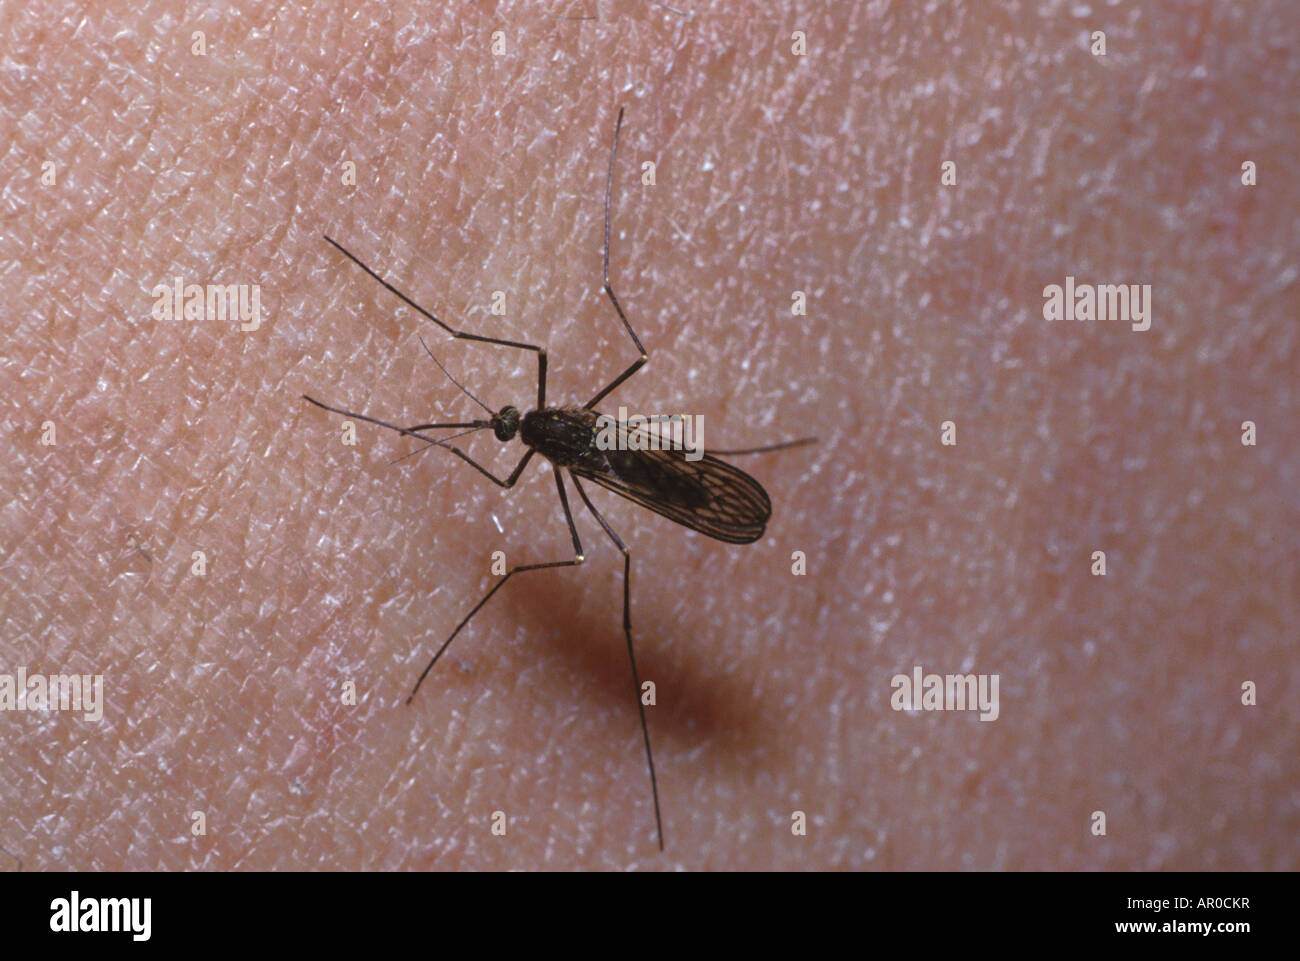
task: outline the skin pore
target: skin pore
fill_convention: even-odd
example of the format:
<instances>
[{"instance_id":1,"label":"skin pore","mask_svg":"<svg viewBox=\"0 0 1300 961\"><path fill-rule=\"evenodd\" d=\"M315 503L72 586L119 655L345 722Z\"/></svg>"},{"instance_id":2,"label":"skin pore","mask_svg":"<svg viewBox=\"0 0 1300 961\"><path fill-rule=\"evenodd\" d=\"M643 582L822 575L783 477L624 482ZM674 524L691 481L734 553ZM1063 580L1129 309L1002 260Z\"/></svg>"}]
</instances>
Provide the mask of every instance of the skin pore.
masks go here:
<instances>
[{"instance_id":1,"label":"skin pore","mask_svg":"<svg viewBox=\"0 0 1300 961\"><path fill-rule=\"evenodd\" d=\"M1296 866L1295 727L1280 710L1297 695L1286 641L1297 621L1295 515L1293 227L1276 198L1297 130L1280 118L1296 81L1269 3L1241 19L1172 2L1078 19L1065 10L1014 20L978 3L929 21L908 5L831 4L793 20L698 4L687 19L642 3L555 4L549 19L530 4L251 7L189 17L165 1L138 12L86 11L78 24L38 2L11 12L4 169L10 213L0 283L15 312L0 377L12 453L4 464L1 672L103 674L104 719L94 724L69 711L0 714L0 843L32 869L1287 869ZM549 402L584 402L637 356L600 288L605 177L615 113L626 108L613 195L612 284L652 360L601 408L704 414L708 447L744 447L817 433L819 446L736 460L766 487L775 508L764 540L738 548L706 539L588 485L591 499L633 551L632 620L640 673L658 687L650 718L668 851L660 853L622 632L622 559L570 489L585 565L517 576L465 629L409 707L402 703L432 652L491 585L494 550L516 565L573 556L549 467L536 457L516 489L503 493L444 450L389 463L419 445L369 424L345 447L339 418L304 403L300 394L405 425L481 414L426 357L418 338L490 408L535 403L533 355L447 338L325 243L326 231L453 328L547 346ZM1066 280L1153 285L1153 327L1042 319L1042 288ZM1000 717L892 711L892 677L924 671L1000 675ZM183 283L260 285L261 327L246 332L232 319L154 319L154 288ZM481 433L463 448L503 477L524 450ZM1242 420L1260 423L1258 447L1240 445ZM1107 30L1107 57L1088 53L1091 30ZM1240 185L1243 159L1261 170L1258 188ZM1241 706L1242 682L1259 684L1259 706ZM939 186L943 161L956 162L957 186ZM791 836L793 811L808 814L807 837ZM956 423L958 446L939 444L942 422ZM1107 552L1107 576L1091 576L1094 550ZM807 33L808 56L792 55L792 31ZM509 816L505 838L490 833L493 811Z\"/></svg>"}]
</instances>

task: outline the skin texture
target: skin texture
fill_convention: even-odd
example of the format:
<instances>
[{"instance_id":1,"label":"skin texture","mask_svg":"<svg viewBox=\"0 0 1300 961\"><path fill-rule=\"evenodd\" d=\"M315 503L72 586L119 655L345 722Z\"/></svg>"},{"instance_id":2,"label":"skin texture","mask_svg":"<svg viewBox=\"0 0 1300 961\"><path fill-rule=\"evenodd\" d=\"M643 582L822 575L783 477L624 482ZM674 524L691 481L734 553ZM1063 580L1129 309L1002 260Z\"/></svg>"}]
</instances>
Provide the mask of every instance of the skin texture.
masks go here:
<instances>
[{"instance_id":1,"label":"skin texture","mask_svg":"<svg viewBox=\"0 0 1300 961\"><path fill-rule=\"evenodd\" d=\"M1295 191L1297 45L1286 5L1147 4L1078 16L1068 3L1012 14L973 4L928 21L913 4L826 4L759 18L699 3L685 19L643 3L433 5L191 8L163 2L113 12L39 3L5 7L3 289L11 330L0 364L5 427L0 671L103 673L108 706L97 725L65 712L0 714L0 843L32 869L1295 869L1297 865L1297 541ZM764 540L742 548L707 540L589 486L592 500L634 551L632 613L640 669L659 691L650 716L669 848L660 855L621 629L622 559L570 493L587 559L583 568L519 575L465 630L409 708L401 703L432 651L491 584L491 552L521 564L573 556L546 465L503 493L442 450L388 464L415 444L364 424L355 447L301 393L400 422L467 419L477 412L423 353L418 336L488 405L533 405L536 365L517 350L451 341L322 241L326 230L456 328L547 345L552 402L585 401L637 356L599 289L603 192L614 116L627 108L614 194L613 283L653 360L603 407L704 414L709 446L738 447L818 433L819 446L740 460L770 491L775 513ZM914 668L1000 675L1000 717L892 711L890 679ZM1153 328L1042 319L1043 287L1078 281L1153 284ZM260 283L263 326L245 334L234 321L151 319L154 285ZM503 476L521 453L480 434L466 448ZM1090 30L1107 31L1107 57L1088 54ZM938 186L942 161L957 163L957 187ZM808 32L808 57L790 54L792 30ZM1241 446L1242 420L1258 423L1259 445ZM793 810L808 813L808 836L791 836ZM790 315L793 290L807 292L807 317ZM1259 186L1240 185L1245 159L1258 164ZM1242 682L1258 684L1258 707L1241 706ZM496 810L510 816L506 838L488 831ZM1106 551L1108 575L1091 576L1092 551ZM192 30L206 31L208 55L191 55ZM938 443L945 420L957 423L957 447ZM791 575L791 552L806 552L808 575ZM40 446L42 422L56 423L57 445Z\"/></svg>"}]
</instances>

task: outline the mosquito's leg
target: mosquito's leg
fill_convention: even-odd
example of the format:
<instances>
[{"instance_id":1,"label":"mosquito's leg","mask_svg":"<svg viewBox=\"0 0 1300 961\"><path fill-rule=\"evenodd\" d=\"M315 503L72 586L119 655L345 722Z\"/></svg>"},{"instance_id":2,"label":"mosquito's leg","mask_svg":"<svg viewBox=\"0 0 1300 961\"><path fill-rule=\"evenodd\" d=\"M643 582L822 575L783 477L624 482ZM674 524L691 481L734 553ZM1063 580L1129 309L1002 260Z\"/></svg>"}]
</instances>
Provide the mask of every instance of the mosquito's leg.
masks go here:
<instances>
[{"instance_id":1,"label":"mosquito's leg","mask_svg":"<svg viewBox=\"0 0 1300 961\"><path fill-rule=\"evenodd\" d=\"M538 362L539 373L538 376L538 394L537 409L541 410L545 408L546 381L547 365L547 355L545 350L539 351Z\"/></svg>"},{"instance_id":2,"label":"mosquito's leg","mask_svg":"<svg viewBox=\"0 0 1300 961\"><path fill-rule=\"evenodd\" d=\"M646 752L655 807L656 825L660 850L664 850L664 846L659 797L647 722L642 699L641 685L635 659L630 622L630 569L631 557L630 550L618 536L590 501L577 477L569 474L581 499L605 532L622 553L624 557L625 567L623 609L623 624L634 683L635 700L638 707Z\"/></svg>"},{"instance_id":3,"label":"mosquito's leg","mask_svg":"<svg viewBox=\"0 0 1300 961\"><path fill-rule=\"evenodd\" d=\"M473 617L509 580L515 574L529 571L581 565L585 559L576 530L559 470L557 468L555 475L561 503L571 535L574 548L574 558L570 560L516 566L510 569L506 573L460 622L432 658L421 674L405 703L410 704L424 680L454 639ZM521 463L521 469L533 452L530 450Z\"/></svg>"},{"instance_id":4,"label":"mosquito's leg","mask_svg":"<svg viewBox=\"0 0 1300 961\"><path fill-rule=\"evenodd\" d=\"M735 450L708 450L707 453L714 456L737 456L762 453L767 453L812 444L820 442L818 437L806 437L798 439L760 447Z\"/></svg>"},{"instance_id":5,"label":"mosquito's leg","mask_svg":"<svg viewBox=\"0 0 1300 961\"><path fill-rule=\"evenodd\" d=\"M640 354L639 358L589 401L585 404L585 409L591 409L601 400L644 366L648 360L648 354L629 322L611 286L609 274L611 223L611 205L612 187L619 133L625 111L620 107L615 129L608 176L605 203L604 250L604 291L609 298L625 328Z\"/></svg>"},{"instance_id":6,"label":"mosquito's leg","mask_svg":"<svg viewBox=\"0 0 1300 961\"><path fill-rule=\"evenodd\" d=\"M422 435L417 431L434 428L481 428L490 426L490 422L482 421L461 423L429 424L418 425L414 427L404 428L366 415L325 404L303 393L302 398L316 406L335 414L364 421L393 430L400 433L416 437L431 444L442 444L441 440Z\"/></svg>"},{"instance_id":7,"label":"mosquito's leg","mask_svg":"<svg viewBox=\"0 0 1300 961\"><path fill-rule=\"evenodd\" d=\"M546 350L540 350L538 356L538 409L545 408L545 403L547 364L547 354ZM425 350L443 372L458 388L482 407L491 415L493 411L476 396L452 377L445 367L431 351L421 337L421 343Z\"/></svg>"},{"instance_id":8,"label":"mosquito's leg","mask_svg":"<svg viewBox=\"0 0 1300 961\"><path fill-rule=\"evenodd\" d=\"M528 449L511 474L504 480L500 479L475 461L457 447L447 445L448 449L453 453L469 464L480 473L499 486L507 489L513 487L518 480L523 471L535 452L532 448Z\"/></svg>"},{"instance_id":9,"label":"mosquito's leg","mask_svg":"<svg viewBox=\"0 0 1300 961\"><path fill-rule=\"evenodd\" d=\"M531 448L525 453L516 467L506 479L502 480L471 458L458 448L443 441L437 441L426 438L420 435L426 446L407 453L390 463L395 463L406 458L420 453L432 446L441 446L449 450L497 485L507 489L513 487L519 478L535 451ZM414 431L416 427L408 430Z\"/></svg>"},{"instance_id":10,"label":"mosquito's leg","mask_svg":"<svg viewBox=\"0 0 1300 961\"><path fill-rule=\"evenodd\" d=\"M387 281L357 257L328 235L323 235L327 241L388 290L409 306L456 338L532 351L538 354L539 374L539 395L544 396L544 387L546 364L546 351L539 346L516 341L493 338L457 330L453 328L416 303L406 294Z\"/></svg>"}]
</instances>

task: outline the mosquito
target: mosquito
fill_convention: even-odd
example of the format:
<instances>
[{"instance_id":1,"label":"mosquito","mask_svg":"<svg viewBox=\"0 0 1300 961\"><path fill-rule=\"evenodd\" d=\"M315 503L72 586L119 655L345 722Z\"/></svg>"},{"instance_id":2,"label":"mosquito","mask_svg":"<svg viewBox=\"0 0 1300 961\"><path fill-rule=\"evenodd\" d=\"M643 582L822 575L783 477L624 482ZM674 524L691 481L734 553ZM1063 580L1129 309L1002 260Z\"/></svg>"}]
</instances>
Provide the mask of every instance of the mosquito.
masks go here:
<instances>
[{"instance_id":1,"label":"mosquito","mask_svg":"<svg viewBox=\"0 0 1300 961\"><path fill-rule=\"evenodd\" d=\"M329 412L381 426L425 442L413 454L436 446L445 448L501 488L512 488L537 453L551 463L560 502L573 544L573 559L513 566L462 619L426 665L405 702L409 705L428 675L462 629L515 574L581 565L585 559L563 479L566 472L582 503L624 557L623 626L654 801L657 840L661 852L664 846L660 800L632 635L630 611L631 551L588 497L582 481L590 481L694 531L731 544L749 544L761 538L771 514L770 499L760 483L740 469L707 452L689 460L685 450L671 445L650 449L642 436L633 444L631 435L645 430L618 422L618 443L608 450L597 444L598 420L596 405L646 365L649 355L632 327L610 283L611 198L619 135L625 115L621 107L615 124L605 195L603 289L639 355L633 362L583 405L548 406L546 400L547 350L537 345L456 330L416 303L327 234L326 241L411 308L455 338L534 352L537 358L537 408L523 412L510 404L495 411L454 379L421 338L421 344L448 379L486 412L487 416L456 423L428 423L405 427L327 404L303 394L303 399ZM513 470L504 479L497 476L449 441L489 428L502 444L518 437L527 449ZM729 456L770 452L817 442L817 438L804 438L762 447L713 452ZM431 437L421 432L442 429L460 430L449 437Z\"/></svg>"}]
</instances>

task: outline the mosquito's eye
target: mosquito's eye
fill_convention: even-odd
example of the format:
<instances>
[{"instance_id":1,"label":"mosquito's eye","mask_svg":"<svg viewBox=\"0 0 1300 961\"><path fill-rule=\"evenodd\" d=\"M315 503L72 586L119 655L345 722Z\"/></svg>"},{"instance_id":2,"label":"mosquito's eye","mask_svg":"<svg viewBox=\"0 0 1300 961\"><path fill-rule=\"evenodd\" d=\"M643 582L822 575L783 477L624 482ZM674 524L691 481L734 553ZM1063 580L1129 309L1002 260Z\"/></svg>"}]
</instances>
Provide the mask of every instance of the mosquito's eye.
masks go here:
<instances>
[{"instance_id":1,"label":"mosquito's eye","mask_svg":"<svg viewBox=\"0 0 1300 961\"><path fill-rule=\"evenodd\" d=\"M517 434L520 418L518 410L511 405L503 408L493 420L494 434L499 441L505 442L510 440Z\"/></svg>"}]
</instances>

